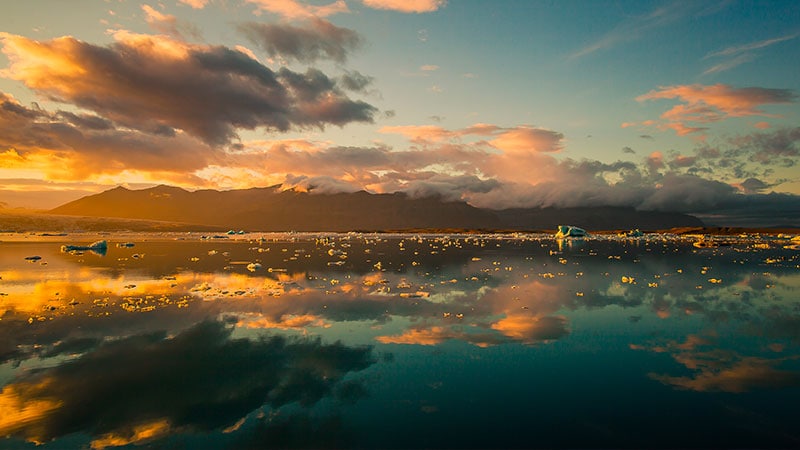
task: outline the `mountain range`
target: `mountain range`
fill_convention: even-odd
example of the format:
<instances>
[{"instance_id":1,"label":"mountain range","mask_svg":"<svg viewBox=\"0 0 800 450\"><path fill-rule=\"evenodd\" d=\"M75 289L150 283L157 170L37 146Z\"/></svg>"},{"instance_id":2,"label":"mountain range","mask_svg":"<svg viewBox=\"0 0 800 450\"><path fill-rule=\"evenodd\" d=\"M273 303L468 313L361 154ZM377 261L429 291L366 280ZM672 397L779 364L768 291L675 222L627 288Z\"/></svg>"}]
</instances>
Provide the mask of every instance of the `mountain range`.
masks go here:
<instances>
[{"instance_id":1,"label":"mountain range","mask_svg":"<svg viewBox=\"0 0 800 450\"><path fill-rule=\"evenodd\" d=\"M84 197L53 209L49 213L61 215L139 219L188 223L205 226L258 231L365 231L457 229L462 230L551 230L560 224L569 224L592 230L612 230L638 228L644 230L703 226L702 221L695 217L680 213L636 210L632 208L606 206L574 208L523 208L499 210L481 209L459 201L445 201L437 197L413 198L403 193L375 194L364 192L327 194L286 190L274 187L224 191L208 190L188 191L175 187L162 185L138 191L117 187L101 193Z\"/></svg>"}]
</instances>

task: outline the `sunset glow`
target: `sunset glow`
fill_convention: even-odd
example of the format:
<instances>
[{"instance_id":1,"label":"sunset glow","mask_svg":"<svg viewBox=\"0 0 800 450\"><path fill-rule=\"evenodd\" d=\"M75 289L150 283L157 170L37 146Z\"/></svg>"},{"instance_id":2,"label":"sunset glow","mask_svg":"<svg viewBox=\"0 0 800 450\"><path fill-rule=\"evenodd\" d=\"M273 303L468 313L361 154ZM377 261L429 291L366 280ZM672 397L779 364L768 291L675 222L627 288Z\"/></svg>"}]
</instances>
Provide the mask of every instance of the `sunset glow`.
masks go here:
<instances>
[{"instance_id":1,"label":"sunset glow","mask_svg":"<svg viewBox=\"0 0 800 450\"><path fill-rule=\"evenodd\" d=\"M188 189L243 189L279 185L290 190L313 184L318 192L406 192L413 196L439 195L485 208L611 205L691 213L738 209L754 202L768 202L773 210L797 207L800 190L796 164L800 151L798 92L800 9L794 1L777 1L753 14L747 2L692 3L572 4L421 1L179 0L163 3L125 1L107 5L3 5L2 16L16 18L0 30L0 200L5 208L52 208L66 201L121 185L137 189L164 183ZM703 206L686 201L686 191L703 200ZM659 166L647 155L664 154ZM735 35L728 32L728 21L737 23ZM74 22L61 20L67 14L81 16Z\"/></svg>"}]
</instances>

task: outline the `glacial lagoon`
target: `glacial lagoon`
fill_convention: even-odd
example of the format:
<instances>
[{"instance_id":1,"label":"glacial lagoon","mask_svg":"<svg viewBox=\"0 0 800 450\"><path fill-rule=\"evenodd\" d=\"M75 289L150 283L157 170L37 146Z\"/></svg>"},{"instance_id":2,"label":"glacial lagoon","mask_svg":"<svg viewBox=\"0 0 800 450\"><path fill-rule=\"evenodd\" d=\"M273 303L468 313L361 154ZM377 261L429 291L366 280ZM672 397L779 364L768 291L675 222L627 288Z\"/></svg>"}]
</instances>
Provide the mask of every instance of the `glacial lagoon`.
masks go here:
<instances>
[{"instance_id":1,"label":"glacial lagoon","mask_svg":"<svg viewBox=\"0 0 800 450\"><path fill-rule=\"evenodd\" d=\"M541 234L265 234L205 235L198 233L0 234L0 448L372 448L485 448L800 447L800 252L788 236L721 236L708 238L699 249L696 238L654 234L636 238L605 236L560 240ZM99 239L108 242L104 251L63 249L64 245L88 246Z\"/></svg>"}]
</instances>

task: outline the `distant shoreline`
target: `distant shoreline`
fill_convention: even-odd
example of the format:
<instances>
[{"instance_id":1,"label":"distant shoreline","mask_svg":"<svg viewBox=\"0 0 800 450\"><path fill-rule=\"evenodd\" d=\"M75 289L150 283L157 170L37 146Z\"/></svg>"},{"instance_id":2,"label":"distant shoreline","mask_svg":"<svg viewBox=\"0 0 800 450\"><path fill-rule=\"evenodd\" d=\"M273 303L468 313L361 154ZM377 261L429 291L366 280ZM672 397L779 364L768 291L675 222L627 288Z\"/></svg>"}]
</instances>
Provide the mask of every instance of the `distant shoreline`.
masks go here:
<instances>
[{"instance_id":1,"label":"distant shoreline","mask_svg":"<svg viewBox=\"0 0 800 450\"><path fill-rule=\"evenodd\" d=\"M101 217L77 216L66 216L46 214L15 213L4 211L0 213L0 232L9 233L54 232L78 233L83 232L200 232L223 233L228 230L221 227L175 222ZM776 235L783 234L800 235L800 228L770 227L749 228L745 227L682 227L656 230L641 230L645 233L684 235L709 235L728 236L744 234ZM397 233L420 234L499 234L532 233L554 234L556 230L544 229L483 229L461 228L409 228L401 229L369 230L370 229L350 230L353 232L387 234ZM608 230L589 230L589 234L606 235L622 233L628 231L624 229ZM249 230L256 233L261 232L265 233L282 232L273 230ZM332 231L318 230L309 232L327 233ZM288 233L293 230L283 230Z\"/></svg>"}]
</instances>

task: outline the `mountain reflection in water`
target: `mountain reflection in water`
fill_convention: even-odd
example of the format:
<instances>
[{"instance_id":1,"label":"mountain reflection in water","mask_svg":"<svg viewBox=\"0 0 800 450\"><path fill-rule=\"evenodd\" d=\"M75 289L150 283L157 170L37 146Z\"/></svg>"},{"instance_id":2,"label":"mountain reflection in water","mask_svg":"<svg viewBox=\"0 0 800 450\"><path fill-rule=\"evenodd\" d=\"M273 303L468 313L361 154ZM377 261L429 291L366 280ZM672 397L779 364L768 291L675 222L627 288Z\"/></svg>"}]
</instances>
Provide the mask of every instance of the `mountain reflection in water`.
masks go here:
<instances>
[{"instance_id":1,"label":"mountain reflection in water","mask_svg":"<svg viewBox=\"0 0 800 450\"><path fill-rule=\"evenodd\" d=\"M250 234L231 238L185 234L119 234L102 236L109 243L107 255L59 252L64 240L92 242L99 236L0 235L0 437L0 449L39 443L55 447L108 447L149 444L212 448L319 447L795 447L800 445L795 407L800 397L800 258L787 238L717 238L719 247L694 248L691 240L675 237L555 239L540 235Z\"/></svg>"}]
</instances>

